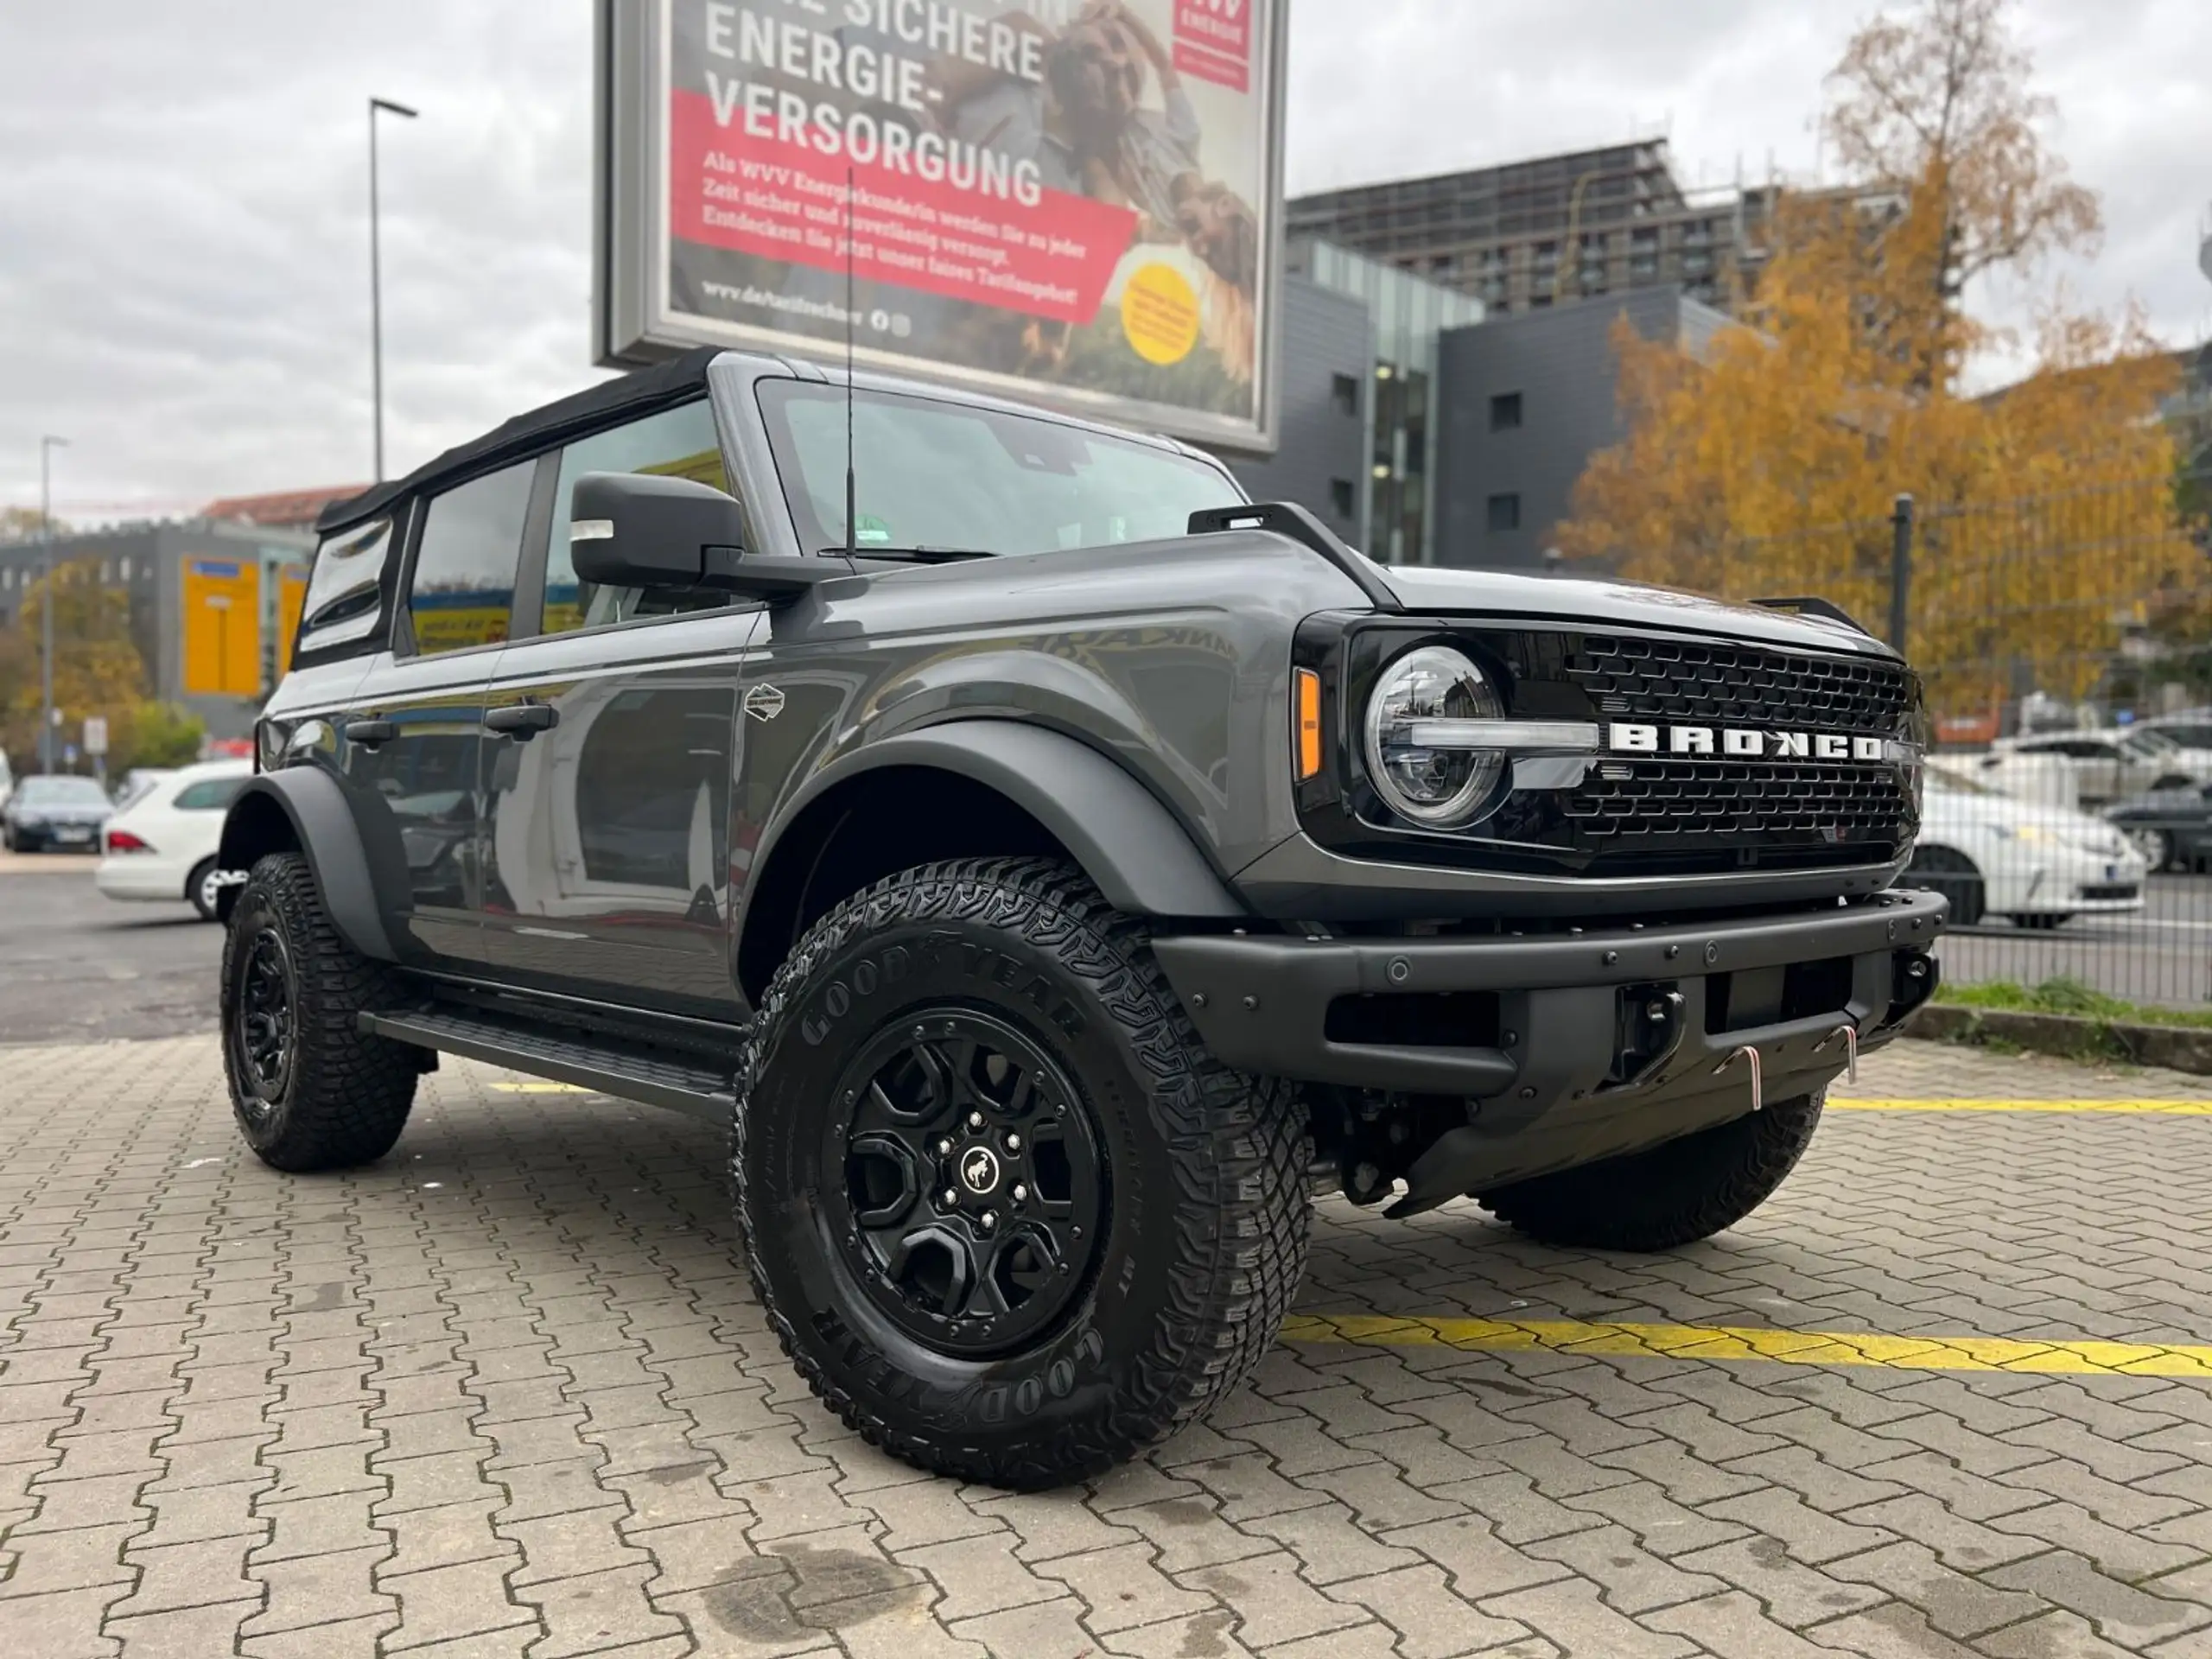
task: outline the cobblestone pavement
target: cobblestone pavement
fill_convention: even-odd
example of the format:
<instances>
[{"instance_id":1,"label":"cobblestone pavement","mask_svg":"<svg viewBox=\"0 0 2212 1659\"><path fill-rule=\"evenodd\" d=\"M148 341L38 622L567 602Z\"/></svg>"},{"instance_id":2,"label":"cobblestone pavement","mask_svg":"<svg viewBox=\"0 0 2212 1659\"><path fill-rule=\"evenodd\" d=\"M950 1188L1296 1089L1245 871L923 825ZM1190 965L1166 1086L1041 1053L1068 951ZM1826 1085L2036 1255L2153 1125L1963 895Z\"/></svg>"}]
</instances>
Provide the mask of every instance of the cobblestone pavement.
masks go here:
<instances>
[{"instance_id":1,"label":"cobblestone pavement","mask_svg":"<svg viewBox=\"0 0 2212 1659\"><path fill-rule=\"evenodd\" d=\"M2212 1376L2169 1355L2163 1374L2129 1374L2038 1347L2044 1340L2183 1344L2212 1338L2212 1119L2134 1112L1838 1110L1783 1192L1739 1230L1657 1258L1570 1254L1523 1244L1465 1205L1402 1224L1325 1202L1302 1315L1325 1334L1400 1315L1433 1322L1424 1342L1286 1341L1213 1419L1088 1489L1025 1497L925 1478L867 1448L815 1404L767 1337L737 1262L712 1133L690 1122L447 1061L391 1159L344 1177L283 1178L245 1155L231 1131L210 1040L0 1050L0 1656L440 1655L1147 1656L1657 1656L2212 1655ZM1451 1322L1604 1330L1662 1325L2003 1338L2041 1370L1932 1370L1900 1342L1839 1365L1608 1351L1606 1344L1460 1342ZM2212 1100L2200 1079L2112 1073L1912 1046L1871 1059L1855 1093L1870 1099Z\"/></svg>"}]
</instances>

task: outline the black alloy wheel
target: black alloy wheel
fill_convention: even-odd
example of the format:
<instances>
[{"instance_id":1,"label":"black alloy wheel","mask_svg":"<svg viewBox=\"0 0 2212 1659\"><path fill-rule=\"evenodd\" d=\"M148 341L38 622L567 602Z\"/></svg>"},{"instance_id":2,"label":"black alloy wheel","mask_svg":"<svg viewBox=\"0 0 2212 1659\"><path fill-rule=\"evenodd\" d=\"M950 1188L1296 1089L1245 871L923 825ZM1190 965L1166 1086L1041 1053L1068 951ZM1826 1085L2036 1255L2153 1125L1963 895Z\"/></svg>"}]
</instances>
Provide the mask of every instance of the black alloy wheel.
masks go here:
<instances>
[{"instance_id":1,"label":"black alloy wheel","mask_svg":"<svg viewBox=\"0 0 2212 1659\"><path fill-rule=\"evenodd\" d=\"M297 1046L296 980L290 956L274 918L270 917L255 928L232 957L233 993L226 1032L241 1114L264 1120L285 1099L292 1080Z\"/></svg>"},{"instance_id":2,"label":"black alloy wheel","mask_svg":"<svg viewBox=\"0 0 2212 1659\"><path fill-rule=\"evenodd\" d=\"M849 1065L826 1116L821 1167L843 1170L842 1182L824 1182L825 1206L857 1287L888 1320L925 1346L950 1357L981 1357L1021 1349L1050 1335L1079 1299L1097 1254L1108 1206L1106 1164L1077 1090L1040 1046L1006 1020L962 1007L918 1009L908 1024L880 1033Z\"/></svg>"},{"instance_id":3,"label":"black alloy wheel","mask_svg":"<svg viewBox=\"0 0 2212 1659\"><path fill-rule=\"evenodd\" d=\"M399 1003L404 994L381 964L365 960L337 934L305 856L286 850L258 860L237 897L227 924L221 969L219 1017L225 1067L236 1121L244 1139L257 1157L275 1168L296 1173L358 1166L388 1153L406 1123L419 1073L417 1051L359 1030L359 1013Z\"/></svg>"},{"instance_id":4,"label":"black alloy wheel","mask_svg":"<svg viewBox=\"0 0 2212 1659\"><path fill-rule=\"evenodd\" d=\"M845 1422L899 1458L958 1478L1029 1491L1092 1476L1171 1434L1238 1385L1271 1342L1294 1294L1305 1257L1312 1143L1302 1105L1287 1084L1230 1071L1205 1049L1152 954L1145 924L1115 912L1080 873L1046 859L977 857L918 866L844 900L808 928L761 995L740 1065L731 1149L738 1217L763 1310L802 1376Z\"/></svg>"}]
</instances>

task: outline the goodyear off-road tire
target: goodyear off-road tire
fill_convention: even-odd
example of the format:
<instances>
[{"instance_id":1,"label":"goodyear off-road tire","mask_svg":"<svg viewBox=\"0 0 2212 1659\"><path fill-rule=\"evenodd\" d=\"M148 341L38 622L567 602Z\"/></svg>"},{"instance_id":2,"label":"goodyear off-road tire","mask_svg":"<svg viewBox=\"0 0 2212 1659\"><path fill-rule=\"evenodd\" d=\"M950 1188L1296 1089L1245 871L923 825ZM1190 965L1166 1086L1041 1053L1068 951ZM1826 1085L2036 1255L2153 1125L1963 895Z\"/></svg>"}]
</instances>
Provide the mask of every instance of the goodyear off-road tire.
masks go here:
<instances>
[{"instance_id":1,"label":"goodyear off-road tire","mask_svg":"<svg viewBox=\"0 0 2212 1659\"><path fill-rule=\"evenodd\" d=\"M1303 1272L1310 1209L1304 1179L1311 1147L1304 1115L1288 1087L1229 1071L1205 1049L1154 959L1143 925L1114 911L1081 874L1054 860L1000 857L936 863L897 874L836 906L808 931L767 988L740 1069L732 1152L737 1209L754 1285L785 1350L818 1395L873 1444L931 1471L1018 1489L1040 1489L1096 1474L1172 1433L1236 1387L1271 1343Z\"/></svg>"},{"instance_id":2,"label":"goodyear off-road tire","mask_svg":"<svg viewBox=\"0 0 2212 1659\"><path fill-rule=\"evenodd\" d=\"M1824 1096L1816 1094L1768 1103L1764 1109L1644 1151L1539 1177L1477 1195L1483 1206L1519 1231L1541 1242L1564 1247L1645 1252L1669 1249L1710 1236L1742 1221L1774 1192L1796 1166L1819 1123Z\"/></svg>"},{"instance_id":3,"label":"goodyear off-road tire","mask_svg":"<svg viewBox=\"0 0 2212 1659\"><path fill-rule=\"evenodd\" d=\"M237 1122L246 1142L262 1160L280 1170L299 1173L346 1167L373 1161L392 1148L407 1122L418 1073L415 1050L357 1030L357 1014L397 1000L387 970L350 949L333 926L310 868L302 855L285 851L258 860L232 908L223 954L220 1007L225 1065Z\"/></svg>"}]
</instances>

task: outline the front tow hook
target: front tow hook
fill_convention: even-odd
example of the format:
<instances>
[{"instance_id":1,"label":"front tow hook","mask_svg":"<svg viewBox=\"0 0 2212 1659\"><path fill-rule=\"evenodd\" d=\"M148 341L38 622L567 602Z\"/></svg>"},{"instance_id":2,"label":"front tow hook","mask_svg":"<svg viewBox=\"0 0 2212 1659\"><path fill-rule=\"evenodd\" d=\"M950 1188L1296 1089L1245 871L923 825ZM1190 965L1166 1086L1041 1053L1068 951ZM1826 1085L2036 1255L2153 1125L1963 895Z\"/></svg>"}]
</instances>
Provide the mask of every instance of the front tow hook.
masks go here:
<instances>
[{"instance_id":1,"label":"front tow hook","mask_svg":"<svg viewBox=\"0 0 2212 1659\"><path fill-rule=\"evenodd\" d=\"M1744 1045L1732 1051L1713 1068L1713 1075L1717 1076L1726 1071L1739 1058L1746 1059L1749 1065L1752 1111L1763 1110L1763 1094L1760 1056L1756 1047L1750 1045Z\"/></svg>"}]
</instances>

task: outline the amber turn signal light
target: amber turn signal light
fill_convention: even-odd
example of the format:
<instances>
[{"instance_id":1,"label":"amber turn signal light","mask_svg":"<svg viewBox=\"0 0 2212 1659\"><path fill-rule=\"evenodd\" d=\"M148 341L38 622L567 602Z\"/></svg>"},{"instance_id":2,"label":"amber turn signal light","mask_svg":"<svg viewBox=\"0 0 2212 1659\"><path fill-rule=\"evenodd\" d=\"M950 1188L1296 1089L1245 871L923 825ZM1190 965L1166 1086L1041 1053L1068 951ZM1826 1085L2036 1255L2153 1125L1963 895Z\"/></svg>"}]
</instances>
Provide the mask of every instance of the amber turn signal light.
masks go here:
<instances>
[{"instance_id":1,"label":"amber turn signal light","mask_svg":"<svg viewBox=\"0 0 2212 1659\"><path fill-rule=\"evenodd\" d=\"M1321 723L1321 689L1319 673L1308 669L1295 670L1294 699L1295 778L1301 782L1319 773L1322 764Z\"/></svg>"}]
</instances>

